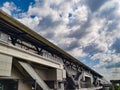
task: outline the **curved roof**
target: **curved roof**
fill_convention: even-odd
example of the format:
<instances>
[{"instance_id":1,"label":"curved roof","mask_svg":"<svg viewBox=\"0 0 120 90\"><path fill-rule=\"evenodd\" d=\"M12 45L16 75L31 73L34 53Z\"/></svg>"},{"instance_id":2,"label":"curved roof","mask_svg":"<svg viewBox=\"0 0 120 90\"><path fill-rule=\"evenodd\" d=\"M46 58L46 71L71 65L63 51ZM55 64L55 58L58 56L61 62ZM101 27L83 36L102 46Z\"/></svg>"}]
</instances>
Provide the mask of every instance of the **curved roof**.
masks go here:
<instances>
[{"instance_id":1,"label":"curved roof","mask_svg":"<svg viewBox=\"0 0 120 90\"><path fill-rule=\"evenodd\" d=\"M0 20L7 22L7 24L9 24L16 29L13 30L16 31L14 30L18 31L23 32L27 34L27 37L28 35L30 39L31 38L35 40L37 42L39 42L43 44L45 49L45 47L49 50L50 50L55 53L59 56L70 61L75 63L76 64L77 64L88 70L90 70L93 74L101 77L104 77L89 67L78 60L63 50L57 46L41 36L26 26L13 18L1 10L0 11Z\"/></svg>"}]
</instances>

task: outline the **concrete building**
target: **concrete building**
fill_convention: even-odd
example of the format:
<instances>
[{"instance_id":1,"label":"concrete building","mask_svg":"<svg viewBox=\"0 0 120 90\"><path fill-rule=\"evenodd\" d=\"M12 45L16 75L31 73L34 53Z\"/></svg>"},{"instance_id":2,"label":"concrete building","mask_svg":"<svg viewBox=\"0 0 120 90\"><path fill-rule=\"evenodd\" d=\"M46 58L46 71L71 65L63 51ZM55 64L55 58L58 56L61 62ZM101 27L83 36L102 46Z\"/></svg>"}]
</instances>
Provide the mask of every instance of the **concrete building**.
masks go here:
<instances>
[{"instance_id":1,"label":"concrete building","mask_svg":"<svg viewBox=\"0 0 120 90\"><path fill-rule=\"evenodd\" d=\"M5 13L1 10L0 11L0 90L99 90L103 88L103 82L105 82L102 75L101 75L84 64L79 61L75 58L66 52L47 40L39 35L29 28L24 25Z\"/></svg>"}]
</instances>

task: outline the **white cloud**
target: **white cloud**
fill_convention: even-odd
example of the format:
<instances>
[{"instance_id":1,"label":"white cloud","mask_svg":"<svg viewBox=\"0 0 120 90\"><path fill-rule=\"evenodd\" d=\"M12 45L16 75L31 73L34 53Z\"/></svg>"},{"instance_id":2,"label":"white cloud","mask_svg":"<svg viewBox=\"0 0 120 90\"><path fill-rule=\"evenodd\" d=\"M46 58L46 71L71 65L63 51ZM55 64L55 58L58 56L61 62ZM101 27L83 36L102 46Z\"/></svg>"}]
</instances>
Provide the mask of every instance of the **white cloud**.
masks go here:
<instances>
[{"instance_id":1,"label":"white cloud","mask_svg":"<svg viewBox=\"0 0 120 90\"><path fill-rule=\"evenodd\" d=\"M99 4L98 6L94 5L97 3L91 2L94 3L92 7L86 2L82 0L69 0L71 1L63 0L44 0L38 1L40 0L35 0L35 4L29 6L28 11L20 14L21 16L22 14L21 18L16 18L23 23L51 41L55 44L67 51L72 55L78 58L79 57L83 57L89 55L91 59L94 60L98 60L101 62L93 67L99 68L96 70L99 70L102 66L103 70L104 71L99 71L104 74L108 69L106 67L114 63L115 62L120 62L120 55L112 52L115 52L111 48L112 45L118 42L115 42L116 38L120 38L120 33L118 33L120 29L120 23L119 25L120 15L120 1L116 0L112 0L104 1L106 3ZM1 9L7 12L7 13L11 15L14 10L20 10L13 4L15 3L6 2ZM88 48L92 47L91 49L87 51L86 49L90 49ZM110 75L113 72L109 72ZM112 76L108 77L110 78L111 77L112 79ZM94 55L90 55L91 53Z\"/></svg>"},{"instance_id":2,"label":"white cloud","mask_svg":"<svg viewBox=\"0 0 120 90\"><path fill-rule=\"evenodd\" d=\"M12 3L7 2L5 3L4 3L3 7L1 9L6 12L10 15L11 15L11 10L14 8L11 8L11 4L14 4Z\"/></svg>"},{"instance_id":3,"label":"white cloud","mask_svg":"<svg viewBox=\"0 0 120 90\"><path fill-rule=\"evenodd\" d=\"M70 54L75 57L82 57L86 56L86 52L85 54L81 49L82 48L74 48L73 50L69 51Z\"/></svg>"},{"instance_id":4,"label":"white cloud","mask_svg":"<svg viewBox=\"0 0 120 90\"><path fill-rule=\"evenodd\" d=\"M19 11L21 10L17 8L13 2L6 2L3 4L3 8L2 6L1 9L10 15L11 15L13 11Z\"/></svg>"},{"instance_id":5,"label":"white cloud","mask_svg":"<svg viewBox=\"0 0 120 90\"><path fill-rule=\"evenodd\" d=\"M19 21L26 25L30 28L34 29L39 23L39 22L41 19L42 18L38 18L37 16L33 18L27 17L25 17L21 19L18 19Z\"/></svg>"}]
</instances>

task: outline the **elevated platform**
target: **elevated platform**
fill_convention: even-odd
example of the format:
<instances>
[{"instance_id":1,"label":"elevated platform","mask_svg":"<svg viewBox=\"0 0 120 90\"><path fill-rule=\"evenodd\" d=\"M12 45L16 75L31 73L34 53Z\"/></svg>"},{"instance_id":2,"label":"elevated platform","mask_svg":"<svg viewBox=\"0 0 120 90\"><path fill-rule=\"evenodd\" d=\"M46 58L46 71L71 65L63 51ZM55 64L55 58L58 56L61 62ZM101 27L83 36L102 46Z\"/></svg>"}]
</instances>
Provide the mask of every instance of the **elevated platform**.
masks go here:
<instances>
[{"instance_id":1,"label":"elevated platform","mask_svg":"<svg viewBox=\"0 0 120 90\"><path fill-rule=\"evenodd\" d=\"M35 32L21 23L16 20L2 11L0 9L0 88L4 88L3 87L12 89L15 88L15 90L95 90L100 89L104 87L103 83L102 82L104 81L103 76L98 73L75 58L66 52L47 40L39 35ZM11 82L11 87L9 86L10 84Z\"/></svg>"}]
</instances>

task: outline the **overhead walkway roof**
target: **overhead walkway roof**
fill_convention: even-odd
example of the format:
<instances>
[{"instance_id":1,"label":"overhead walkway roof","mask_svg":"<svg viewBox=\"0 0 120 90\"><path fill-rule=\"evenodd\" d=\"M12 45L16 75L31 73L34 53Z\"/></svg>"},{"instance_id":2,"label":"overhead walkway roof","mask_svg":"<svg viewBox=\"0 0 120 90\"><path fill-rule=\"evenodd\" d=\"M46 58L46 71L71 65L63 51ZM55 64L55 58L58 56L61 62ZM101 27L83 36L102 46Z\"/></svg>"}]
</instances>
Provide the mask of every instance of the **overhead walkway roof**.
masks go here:
<instances>
[{"instance_id":1,"label":"overhead walkway roof","mask_svg":"<svg viewBox=\"0 0 120 90\"><path fill-rule=\"evenodd\" d=\"M2 26L3 27L6 29L3 31L7 32L7 31L11 32L10 34L14 33L18 34L21 33L25 34L21 37L24 39L28 40L37 45L45 49L58 55L58 56L70 61L75 63L76 64L77 64L88 70L95 75L100 77L104 77L89 67L78 60L74 57L63 50L49 41L38 34L26 26L15 19L1 10L0 11L0 30Z\"/></svg>"}]
</instances>

